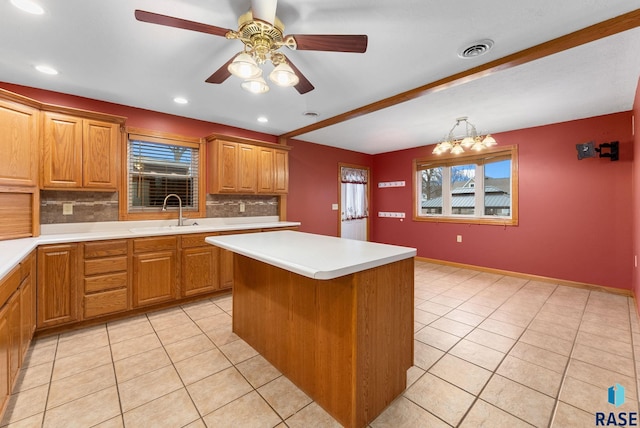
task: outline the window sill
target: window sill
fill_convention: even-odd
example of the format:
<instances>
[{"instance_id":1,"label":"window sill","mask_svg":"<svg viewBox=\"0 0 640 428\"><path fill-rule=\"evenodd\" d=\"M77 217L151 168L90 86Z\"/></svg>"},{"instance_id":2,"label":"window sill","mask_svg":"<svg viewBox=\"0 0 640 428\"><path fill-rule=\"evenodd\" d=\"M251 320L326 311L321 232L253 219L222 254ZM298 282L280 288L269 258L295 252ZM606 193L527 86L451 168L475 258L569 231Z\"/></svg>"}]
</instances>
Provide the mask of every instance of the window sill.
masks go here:
<instances>
[{"instance_id":1,"label":"window sill","mask_svg":"<svg viewBox=\"0 0 640 428\"><path fill-rule=\"evenodd\" d=\"M487 225L512 226L518 226L518 220L511 218L473 217L462 217L464 216L456 217L430 216L429 217L423 216L414 216L412 220L420 222L445 223L474 224Z\"/></svg>"}]
</instances>

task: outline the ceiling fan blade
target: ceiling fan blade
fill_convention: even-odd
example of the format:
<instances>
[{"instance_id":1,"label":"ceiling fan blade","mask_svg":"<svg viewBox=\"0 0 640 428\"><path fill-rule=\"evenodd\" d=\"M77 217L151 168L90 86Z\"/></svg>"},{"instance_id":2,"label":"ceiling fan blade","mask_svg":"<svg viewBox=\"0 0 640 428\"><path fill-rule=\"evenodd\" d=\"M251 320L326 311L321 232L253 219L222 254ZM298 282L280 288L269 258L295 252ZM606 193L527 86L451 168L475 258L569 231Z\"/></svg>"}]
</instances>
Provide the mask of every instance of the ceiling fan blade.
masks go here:
<instances>
[{"instance_id":1,"label":"ceiling fan blade","mask_svg":"<svg viewBox=\"0 0 640 428\"><path fill-rule=\"evenodd\" d=\"M368 39L367 35L289 35L296 40L296 50L332 51L335 52L347 52L362 53L366 52Z\"/></svg>"},{"instance_id":2,"label":"ceiling fan blade","mask_svg":"<svg viewBox=\"0 0 640 428\"><path fill-rule=\"evenodd\" d=\"M224 37L231 30L206 24L196 22L146 11L139 10L135 10L135 18L140 21L150 23L200 32Z\"/></svg>"},{"instance_id":3,"label":"ceiling fan blade","mask_svg":"<svg viewBox=\"0 0 640 428\"><path fill-rule=\"evenodd\" d=\"M300 71L287 57L287 62L291 67L300 80L294 87L300 94L304 94L314 89L314 86L310 82Z\"/></svg>"},{"instance_id":4,"label":"ceiling fan blade","mask_svg":"<svg viewBox=\"0 0 640 428\"><path fill-rule=\"evenodd\" d=\"M275 22L277 4L277 0L252 0L251 4L251 8L254 19L255 18L273 25Z\"/></svg>"},{"instance_id":5,"label":"ceiling fan blade","mask_svg":"<svg viewBox=\"0 0 640 428\"><path fill-rule=\"evenodd\" d=\"M218 84L222 83L232 75L228 70L229 64L234 60L235 56L230 59L215 72L208 78L206 80L207 83Z\"/></svg>"}]
</instances>

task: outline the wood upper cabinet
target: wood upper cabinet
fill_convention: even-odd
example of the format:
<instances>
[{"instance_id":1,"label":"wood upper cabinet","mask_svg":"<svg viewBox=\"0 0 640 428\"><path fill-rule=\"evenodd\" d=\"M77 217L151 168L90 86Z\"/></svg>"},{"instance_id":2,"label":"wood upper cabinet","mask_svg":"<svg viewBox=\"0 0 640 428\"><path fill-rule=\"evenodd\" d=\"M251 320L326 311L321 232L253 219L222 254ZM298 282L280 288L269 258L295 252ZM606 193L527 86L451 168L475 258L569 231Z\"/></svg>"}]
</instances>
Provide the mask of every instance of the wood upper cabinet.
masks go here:
<instances>
[{"instance_id":1,"label":"wood upper cabinet","mask_svg":"<svg viewBox=\"0 0 640 428\"><path fill-rule=\"evenodd\" d=\"M133 240L133 275L132 284L133 306L137 307L175 300L178 296L177 245L177 236L164 236L149 238L138 238Z\"/></svg>"},{"instance_id":2,"label":"wood upper cabinet","mask_svg":"<svg viewBox=\"0 0 640 428\"><path fill-rule=\"evenodd\" d=\"M117 190L118 150L120 139L120 127L119 123L84 118L71 115L52 112L44 112L43 123L42 164L42 188L49 189L63 188L70 189Z\"/></svg>"},{"instance_id":3,"label":"wood upper cabinet","mask_svg":"<svg viewBox=\"0 0 640 428\"><path fill-rule=\"evenodd\" d=\"M240 138L236 141L230 141L220 138L208 139L209 144L208 151L209 155L208 164L209 171L208 188L208 193L226 193L249 194L263 193L268 194L279 194L288 192L288 151L284 149L279 149L272 144L265 143L259 144L244 143Z\"/></svg>"},{"instance_id":4,"label":"wood upper cabinet","mask_svg":"<svg viewBox=\"0 0 640 428\"><path fill-rule=\"evenodd\" d=\"M82 164L83 168L83 187L94 189L117 189L117 167L118 161L117 157L120 138L120 127L118 124L94 120L84 120L83 127L83 160Z\"/></svg>"},{"instance_id":5,"label":"wood upper cabinet","mask_svg":"<svg viewBox=\"0 0 640 428\"><path fill-rule=\"evenodd\" d=\"M211 148L212 158L210 158L209 193L255 193L257 188L256 163L257 165L256 147L246 144L236 142L221 140L215 140Z\"/></svg>"},{"instance_id":6,"label":"wood upper cabinet","mask_svg":"<svg viewBox=\"0 0 640 428\"><path fill-rule=\"evenodd\" d=\"M37 271L37 327L42 328L78 321L77 280L78 282L77 268L78 260L77 256L78 244L45 245L38 248Z\"/></svg>"},{"instance_id":7,"label":"wood upper cabinet","mask_svg":"<svg viewBox=\"0 0 640 428\"><path fill-rule=\"evenodd\" d=\"M288 151L266 147L259 147L258 156L258 193L279 194L284 194L288 192Z\"/></svg>"},{"instance_id":8,"label":"wood upper cabinet","mask_svg":"<svg viewBox=\"0 0 640 428\"><path fill-rule=\"evenodd\" d=\"M38 125L39 109L30 106L0 98L0 185L38 186Z\"/></svg>"}]
</instances>

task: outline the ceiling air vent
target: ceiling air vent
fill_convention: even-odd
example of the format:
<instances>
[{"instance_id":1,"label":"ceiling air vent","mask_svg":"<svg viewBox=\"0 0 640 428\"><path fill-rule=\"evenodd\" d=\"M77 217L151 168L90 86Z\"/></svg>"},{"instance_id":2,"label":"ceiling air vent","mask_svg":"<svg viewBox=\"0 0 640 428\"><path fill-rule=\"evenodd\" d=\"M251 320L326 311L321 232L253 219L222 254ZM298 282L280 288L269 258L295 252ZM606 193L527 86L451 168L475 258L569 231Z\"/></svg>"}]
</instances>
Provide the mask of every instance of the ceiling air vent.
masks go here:
<instances>
[{"instance_id":1,"label":"ceiling air vent","mask_svg":"<svg viewBox=\"0 0 640 428\"><path fill-rule=\"evenodd\" d=\"M470 58L474 58L485 54L492 48L494 43L493 40L487 39L477 41L466 47L464 47L458 51L458 57L467 59Z\"/></svg>"}]
</instances>

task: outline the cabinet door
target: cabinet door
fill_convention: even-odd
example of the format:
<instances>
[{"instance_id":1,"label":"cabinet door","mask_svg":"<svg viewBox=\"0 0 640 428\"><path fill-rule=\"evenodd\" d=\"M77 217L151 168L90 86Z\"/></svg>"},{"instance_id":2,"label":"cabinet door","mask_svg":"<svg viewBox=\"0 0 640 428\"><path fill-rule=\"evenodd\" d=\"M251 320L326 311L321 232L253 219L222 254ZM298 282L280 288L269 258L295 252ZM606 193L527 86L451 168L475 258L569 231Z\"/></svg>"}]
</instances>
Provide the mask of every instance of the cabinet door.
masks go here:
<instances>
[{"instance_id":1,"label":"cabinet door","mask_svg":"<svg viewBox=\"0 0 640 428\"><path fill-rule=\"evenodd\" d=\"M108 189L117 190L117 157L120 132L118 124L93 120L85 120L83 128L83 187L87 188Z\"/></svg>"},{"instance_id":2,"label":"cabinet door","mask_svg":"<svg viewBox=\"0 0 640 428\"><path fill-rule=\"evenodd\" d=\"M258 181L258 185L257 189L258 193L274 193L274 177L275 179L274 168L275 162L273 149L265 147L258 147L258 163L257 167Z\"/></svg>"},{"instance_id":3,"label":"cabinet door","mask_svg":"<svg viewBox=\"0 0 640 428\"><path fill-rule=\"evenodd\" d=\"M255 146L244 144L238 144L238 192L245 193L255 193L257 189L257 147Z\"/></svg>"},{"instance_id":4,"label":"cabinet door","mask_svg":"<svg viewBox=\"0 0 640 428\"><path fill-rule=\"evenodd\" d=\"M20 357L22 361L25 356L32 338L35 327L35 322L36 316L35 312L36 308L35 303L35 290L34 281L31 279L35 276L31 275L24 279L20 289L21 297L20 296L21 312L20 330L21 340L21 348Z\"/></svg>"},{"instance_id":5,"label":"cabinet door","mask_svg":"<svg viewBox=\"0 0 640 428\"><path fill-rule=\"evenodd\" d=\"M216 140L212 152L216 154L216 158L210 159L210 165L213 170L211 187L209 191L213 193L222 192L234 192L237 190L238 170L237 166L238 160L238 143Z\"/></svg>"},{"instance_id":6,"label":"cabinet door","mask_svg":"<svg viewBox=\"0 0 640 428\"><path fill-rule=\"evenodd\" d=\"M21 365L21 303L20 301L21 293L17 290L7 304L9 308L8 319L10 334L9 376L10 387L12 387L17 377L19 369Z\"/></svg>"},{"instance_id":7,"label":"cabinet door","mask_svg":"<svg viewBox=\"0 0 640 428\"><path fill-rule=\"evenodd\" d=\"M0 148L0 184L7 185L14 185L37 186L38 156L38 109L8 101L0 100Z\"/></svg>"},{"instance_id":8,"label":"cabinet door","mask_svg":"<svg viewBox=\"0 0 640 428\"><path fill-rule=\"evenodd\" d=\"M176 271L176 251L162 251L158 252L145 253L134 255L133 260L133 306L138 307L173 300L177 298L176 287L177 280Z\"/></svg>"},{"instance_id":9,"label":"cabinet door","mask_svg":"<svg viewBox=\"0 0 640 428\"><path fill-rule=\"evenodd\" d=\"M11 390L9 372L10 338L10 331L8 319L8 314L9 306L5 304L0 311L0 409L4 409L11 394Z\"/></svg>"},{"instance_id":10,"label":"cabinet door","mask_svg":"<svg viewBox=\"0 0 640 428\"><path fill-rule=\"evenodd\" d=\"M37 303L37 327L42 328L77 321L78 317L77 285L78 281L77 272L77 244L41 246L38 250Z\"/></svg>"},{"instance_id":11,"label":"cabinet door","mask_svg":"<svg viewBox=\"0 0 640 428\"><path fill-rule=\"evenodd\" d=\"M219 275L218 258L219 248L208 245L207 247L193 248L187 248L182 250L182 263L181 268L182 282L182 296L185 297L213 291L219 289Z\"/></svg>"},{"instance_id":12,"label":"cabinet door","mask_svg":"<svg viewBox=\"0 0 640 428\"><path fill-rule=\"evenodd\" d=\"M274 150L274 193L288 193L288 180L289 176L288 165L288 152L281 150Z\"/></svg>"},{"instance_id":13,"label":"cabinet door","mask_svg":"<svg viewBox=\"0 0 640 428\"><path fill-rule=\"evenodd\" d=\"M232 288L234 282L233 261L233 252L225 249L220 249L220 254L219 258L220 266L220 289L225 289Z\"/></svg>"},{"instance_id":14,"label":"cabinet door","mask_svg":"<svg viewBox=\"0 0 640 428\"><path fill-rule=\"evenodd\" d=\"M43 126L42 169L42 184L44 188L80 188L82 184L82 153L83 123L82 119L67 115L45 112Z\"/></svg>"}]
</instances>

